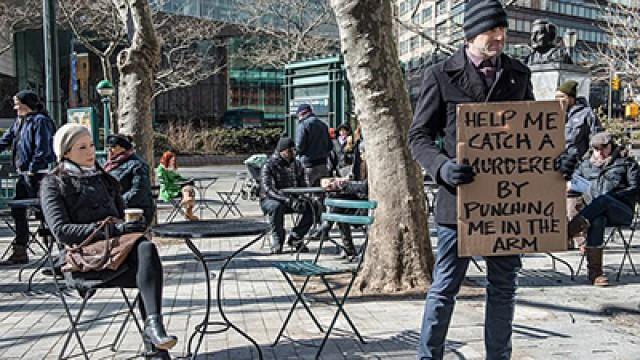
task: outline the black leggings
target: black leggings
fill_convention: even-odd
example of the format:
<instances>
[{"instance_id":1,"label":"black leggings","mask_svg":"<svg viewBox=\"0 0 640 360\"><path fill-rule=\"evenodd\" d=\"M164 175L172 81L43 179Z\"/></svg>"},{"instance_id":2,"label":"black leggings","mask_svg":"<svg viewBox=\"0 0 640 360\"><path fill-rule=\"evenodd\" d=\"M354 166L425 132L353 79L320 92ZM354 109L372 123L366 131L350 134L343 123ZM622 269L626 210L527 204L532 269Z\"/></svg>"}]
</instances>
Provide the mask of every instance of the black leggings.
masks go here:
<instances>
[{"instance_id":1,"label":"black leggings","mask_svg":"<svg viewBox=\"0 0 640 360\"><path fill-rule=\"evenodd\" d=\"M141 238L138 242L124 263L129 267L126 272L110 281L108 284L114 286L133 288L138 288L140 293L141 299L139 306L142 318L146 319L147 315L160 315L162 303L163 272L161 261L155 244L145 238Z\"/></svg>"}]
</instances>

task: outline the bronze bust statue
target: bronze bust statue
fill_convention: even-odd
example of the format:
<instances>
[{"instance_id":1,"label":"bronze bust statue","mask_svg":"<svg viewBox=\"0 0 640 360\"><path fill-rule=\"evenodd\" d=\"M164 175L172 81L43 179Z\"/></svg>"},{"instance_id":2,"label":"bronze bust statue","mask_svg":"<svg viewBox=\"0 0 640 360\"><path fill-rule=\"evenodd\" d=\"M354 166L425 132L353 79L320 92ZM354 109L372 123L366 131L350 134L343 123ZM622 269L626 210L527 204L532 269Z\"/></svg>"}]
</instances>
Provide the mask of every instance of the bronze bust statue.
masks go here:
<instances>
[{"instance_id":1,"label":"bronze bust statue","mask_svg":"<svg viewBox=\"0 0 640 360\"><path fill-rule=\"evenodd\" d=\"M552 23L543 19L538 19L533 22L531 32L531 46L533 51L527 58L527 65L542 64L555 63L574 64L570 57L565 48L558 47L555 42L557 35L557 27Z\"/></svg>"}]
</instances>

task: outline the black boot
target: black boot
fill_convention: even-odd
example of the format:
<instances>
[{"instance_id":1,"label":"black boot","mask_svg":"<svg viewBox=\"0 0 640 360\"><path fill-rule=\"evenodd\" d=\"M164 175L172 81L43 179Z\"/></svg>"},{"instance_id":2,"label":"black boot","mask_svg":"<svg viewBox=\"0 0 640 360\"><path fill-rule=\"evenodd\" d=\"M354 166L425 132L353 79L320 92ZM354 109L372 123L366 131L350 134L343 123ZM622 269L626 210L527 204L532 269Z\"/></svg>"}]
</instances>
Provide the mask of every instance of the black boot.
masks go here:
<instances>
[{"instance_id":1,"label":"black boot","mask_svg":"<svg viewBox=\"0 0 640 360\"><path fill-rule=\"evenodd\" d=\"M145 342L149 342L158 349L162 350L166 350L170 349L176 345L177 341L177 337L173 336L167 335L163 325L161 315L149 315L146 320L143 335Z\"/></svg>"},{"instance_id":2,"label":"black boot","mask_svg":"<svg viewBox=\"0 0 640 360\"><path fill-rule=\"evenodd\" d=\"M155 360L171 360L171 356L167 350L158 350L152 343L148 341L144 341L144 346L145 350L143 354L144 359Z\"/></svg>"},{"instance_id":3,"label":"black boot","mask_svg":"<svg viewBox=\"0 0 640 360\"><path fill-rule=\"evenodd\" d=\"M27 250L26 246L22 245L14 244L12 247L12 254L8 257L6 261L1 262L0 265L11 265L26 264L29 262Z\"/></svg>"},{"instance_id":4,"label":"black boot","mask_svg":"<svg viewBox=\"0 0 640 360\"><path fill-rule=\"evenodd\" d=\"M295 249L295 252L306 253L310 252L309 251L308 247L304 244L304 240L300 238L297 238L294 234L290 234L287 241L287 244L291 247Z\"/></svg>"},{"instance_id":5,"label":"black boot","mask_svg":"<svg viewBox=\"0 0 640 360\"><path fill-rule=\"evenodd\" d=\"M348 238L344 238L343 241L344 251L343 258L349 259L353 259L356 255L356 250L352 239Z\"/></svg>"}]
</instances>

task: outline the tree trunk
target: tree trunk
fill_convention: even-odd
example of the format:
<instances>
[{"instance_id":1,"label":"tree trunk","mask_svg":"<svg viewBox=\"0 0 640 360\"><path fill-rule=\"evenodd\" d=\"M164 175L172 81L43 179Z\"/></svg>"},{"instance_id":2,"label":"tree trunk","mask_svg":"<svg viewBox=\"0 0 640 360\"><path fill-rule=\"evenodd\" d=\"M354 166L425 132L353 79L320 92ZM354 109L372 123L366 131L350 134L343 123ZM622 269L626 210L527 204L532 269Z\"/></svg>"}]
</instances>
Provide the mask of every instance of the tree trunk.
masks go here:
<instances>
[{"instance_id":1,"label":"tree trunk","mask_svg":"<svg viewBox=\"0 0 640 360\"><path fill-rule=\"evenodd\" d=\"M118 54L119 81L118 90L118 126L120 133L132 136L135 143L137 153L153 167L153 135L151 105L154 81L154 75L159 66L160 56L160 47L152 22L152 14L147 0L112 0L118 11L122 20L127 28L128 33L132 34L130 46Z\"/></svg>"},{"instance_id":2,"label":"tree trunk","mask_svg":"<svg viewBox=\"0 0 640 360\"><path fill-rule=\"evenodd\" d=\"M366 293L390 293L409 290L425 289L430 279L434 261L429 238L422 177L418 166L411 158L407 144L407 134L411 119L411 106L401 70L393 35L390 0L330 0L336 15L348 77L355 100L357 116L364 133L371 199L378 200L379 206L375 214L375 222L370 233L370 240L362 271L357 282L357 288Z\"/></svg>"}]
</instances>

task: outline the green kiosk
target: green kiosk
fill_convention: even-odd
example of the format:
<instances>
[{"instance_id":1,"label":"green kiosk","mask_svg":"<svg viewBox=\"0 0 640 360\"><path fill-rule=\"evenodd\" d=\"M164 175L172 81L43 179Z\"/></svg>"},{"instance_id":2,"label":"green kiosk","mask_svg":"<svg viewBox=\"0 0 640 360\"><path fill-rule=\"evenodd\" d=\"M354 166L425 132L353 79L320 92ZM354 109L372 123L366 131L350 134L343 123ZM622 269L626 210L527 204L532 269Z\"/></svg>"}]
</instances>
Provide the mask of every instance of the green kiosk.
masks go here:
<instances>
[{"instance_id":1,"label":"green kiosk","mask_svg":"<svg viewBox=\"0 0 640 360\"><path fill-rule=\"evenodd\" d=\"M352 111L351 95L345 71L342 55L332 55L327 57L308 59L290 63L285 66L285 107L286 111L285 132L294 137L297 124L296 109L300 104L307 103L311 105L318 118L326 122L328 126L334 128L343 123L348 122Z\"/></svg>"}]
</instances>

